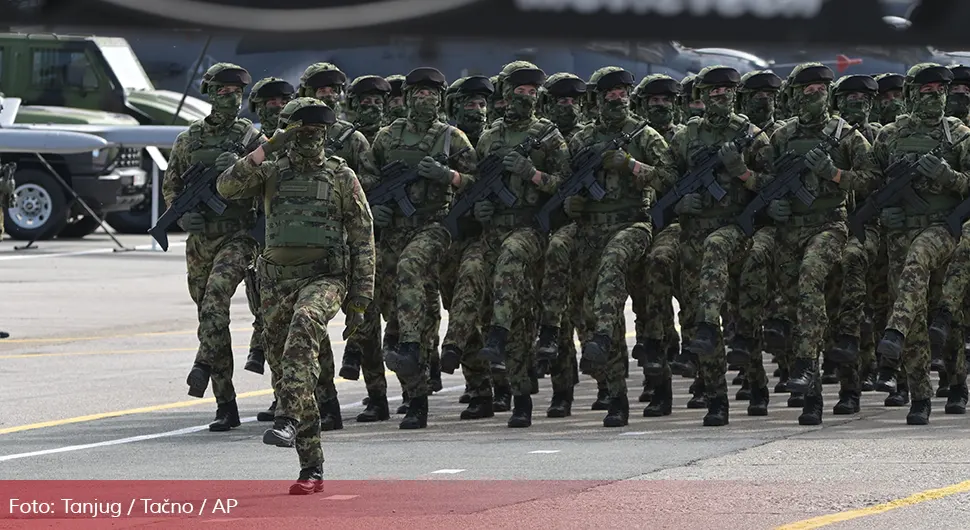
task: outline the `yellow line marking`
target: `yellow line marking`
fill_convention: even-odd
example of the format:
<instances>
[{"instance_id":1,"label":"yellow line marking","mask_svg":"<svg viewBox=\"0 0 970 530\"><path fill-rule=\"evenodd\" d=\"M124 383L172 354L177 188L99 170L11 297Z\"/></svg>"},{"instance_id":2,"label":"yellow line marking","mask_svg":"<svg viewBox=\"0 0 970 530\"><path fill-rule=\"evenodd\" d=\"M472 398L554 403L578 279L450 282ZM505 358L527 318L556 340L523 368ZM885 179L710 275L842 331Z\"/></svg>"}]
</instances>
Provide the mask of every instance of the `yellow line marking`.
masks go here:
<instances>
[{"instance_id":1,"label":"yellow line marking","mask_svg":"<svg viewBox=\"0 0 970 530\"><path fill-rule=\"evenodd\" d=\"M14 359L75 356L98 355L112 355L135 354L160 353L166 353L192 351L196 351L197 347L190 348L147 349L121 350L97 350L78 352L40 352L20 354L16 354L0 355L0 359ZM249 343L243 344L234 344L232 348L249 348ZM332 341L331 345L345 344L346 341Z\"/></svg>"},{"instance_id":2,"label":"yellow line marking","mask_svg":"<svg viewBox=\"0 0 970 530\"><path fill-rule=\"evenodd\" d=\"M122 338L145 337L167 336L180 335L192 335L197 334L197 330L187 330L185 331L156 332L93 336L81 337L53 338L25 339L4 339L2 344L19 344L32 343L63 342L90 341ZM230 329L231 332L239 332L252 331L252 327L240 328Z\"/></svg>"},{"instance_id":3,"label":"yellow line marking","mask_svg":"<svg viewBox=\"0 0 970 530\"><path fill-rule=\"evenodd\" d=\"M893 510L970 491L970 481L963 482L940 488L927 490L913 494L907 497L864 508L830 514L800 521L777 527L775 530L805 530L814 529L837 523L879 514Z\"/></svg>"}]
</instances>

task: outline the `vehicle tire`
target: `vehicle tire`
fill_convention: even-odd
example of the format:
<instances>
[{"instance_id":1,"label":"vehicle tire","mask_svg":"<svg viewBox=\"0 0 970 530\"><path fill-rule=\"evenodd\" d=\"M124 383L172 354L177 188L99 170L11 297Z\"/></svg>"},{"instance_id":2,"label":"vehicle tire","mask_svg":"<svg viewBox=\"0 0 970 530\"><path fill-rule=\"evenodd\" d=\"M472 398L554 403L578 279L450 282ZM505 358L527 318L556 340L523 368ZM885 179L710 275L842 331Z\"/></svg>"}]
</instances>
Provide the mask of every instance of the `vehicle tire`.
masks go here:
<instances>
[{"instance_id":1,"label":"vehicle tire","mask_svg":"<svg viewBox=\"0 0 970 530\"><path fill-rule=\"evenodd\" d=\"M146 234L151 226L151 213L143 211L130 211L115 212L107 214L105 220L117 232L123 234Z\"/></svg>"},{"instance_id":2,"label":"vehicle tire","mask_svg":"<svg viewBox=\"0 0 970 530\"><path fill-rule=\"evenodd\" d=\"M40 170L25 168L17 171L15 175L16 189L9 208L4 212L5 218L4 224L6 233L14 240L46 240L51 239L60 233L68 223L67 201L64 190L55 178Z\"/></svg>"},{"instance_id":3,"label":"vehicle tire","mask_svg":"<svg viewBox=\"0 0 970 530\"><path fill-rule=\"evenodd\" d=\"M85 214L73 222L69 222L61 231L57 237L63 239L68 238L82 238L96 231L100 226L98 219Z\"/></svg>"}]
</instances>

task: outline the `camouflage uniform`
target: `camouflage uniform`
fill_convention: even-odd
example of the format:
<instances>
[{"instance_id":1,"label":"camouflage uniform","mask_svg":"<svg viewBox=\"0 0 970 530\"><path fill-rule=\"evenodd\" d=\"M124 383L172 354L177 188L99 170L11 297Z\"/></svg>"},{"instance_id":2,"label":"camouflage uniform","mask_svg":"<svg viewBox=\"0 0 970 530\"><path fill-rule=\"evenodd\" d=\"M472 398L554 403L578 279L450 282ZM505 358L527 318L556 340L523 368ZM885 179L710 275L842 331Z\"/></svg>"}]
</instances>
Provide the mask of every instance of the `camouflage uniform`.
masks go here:
<instances>
[{"instance_id":1,"label":"camouflage uniform","mask_svg":"<svg viewBox=\"0 0 970 530\"><path fill-rule=\"evenodd\" d=\"M904 76L896 73L888 73L875 76L878 87L878 93L871 110L869 120L884 125L892 124L898 115L902 114L905 110L906 103L902 95L902 91L904 83Z\"/></svg>"},{"instance_id":2,"label":"camouflage uniform","mask_svg":"<svg viewBox=\"0 0 970 530\"><path fill-rule=\"evenodd\" d=\"M628 425L629 407L625 377L627 356L620 346L626 340L616 332L624 328L624 304L629 292L627 278L643 258L651 243L652 227L650 221L644 221L644 210L652 204L658 190L666 189L674 180L671 159L667 144L659 133L648 125L621 150L608 150L603 155L603 166L596 174L596 179L606 192L601 201L590 201L579 195L568 198L569 210L579 213L577 239L580 251L578 275L586 288L583 320L593 336L583 344L581 366L585 373L600 372L605 380L611 403L603 427L615 427ZM629 93L635 85L633 75L617 66L599 69L594 91L599 112L596 123L586 126L573 137L569 150L575 155L587 148L596 148L622 134L631 134L641 125L631 116Z\"/></svg>"},{"instance_id":3,"label":"camouflage uniform","mask_svg":"<svg viewBox=\"0 0 970 530\"><path fill-rule=\"evenodd\" d=\"M944 222L950 211L966 197L970 183L970 149L966 142L946 151L942 157L927 153L936 146L957 141L970 131L958 118L944 116L947 85L953 80L953 72L938 65L923 63L910 68L902 91L910 113L885 126L876 141L875 152L878 163L884 168L906 156L919 155L918 170L922 178L916 181L914 188L930 207L922 216L905 208L885 208L880 219L886 227L890 262L890 288L894 290L894 302L885 333L877 348L881 357L876 389L890 390L895 386L894 369L901 363L905 368L912 400L907 424L927 425L931 411L930 356L926 317L927 307L939 307L932 278L941 269L946 270L946 279L943 284L942 306L951 306L951 315L957 318L963 301L963 289L955 288L958 282L966 283L960 276L961 263L958 255L946 269L958 241L947 229ZM939 328L941 314L937 313L934 319L934 333L937 343L942 345Z\"/></svg>"},{"instance_id":4,"label":"camouflage uniform","mask_svg":"<svg viewBox=\"0 0 970 530\"><path fill-rule=\"evenodd\" d=\"M186 243L187 276L189 292L198 309L199 325L198 332L199 350L187 380L191 397L202 397L210 379L218 406L215 421L208 427L213 431L226 431L240 424L232 381L233 357L230 330L230 301L257 251L256 242L250 233L255 223L255 200L250 198L228 201L228 206L221 216L206 208L199 212L188 212L178 222L189 234ZM172 149L162 187L166 204L172 204L183 187L182 176L192 165L199 162L219 170L227 168L254 143L265 140L249 120L237 117L242 101L242 89L252 81L247 71L238 66L227 63L217 63L205 73L201 87L212 103L212 113L204 119L193 123L177 137ZM221 94L234 88L238 90Z\"/></svg>"},{"instance_id":5,"label":"camouflage uniform","mask_svg":"<svg viewBox=\"0 0 970 530\"><path fill-rule=\"evenodd\" d=\"M396 74L385 77L391 87L387 102L383 125L388 125L398 118L407 118L407 110L402 89L405 78L404 75Z\"/></svg>"},{"instance_id":6,"label":"camouflage uniform","mask_svg":"<svg viewBox=\"0 0 970 530\"><path fill-rule=\"evenodd\" d=\"M506 106L507 104L503 98L502 94L498 91L494 91L488 99L486 113L489 127L498 119L504 117ZM497 86L499 77L500 76L496 75L489 78L489 80L493 86Z\"/></svg>"},{"instance_id":7,"label":"camouflage uniform","mask_svg":"<svg viewBox=\"0 0 970 530\"><path fill-rule=\"evenodd\" d=\"M431 346L427 341L427 311L429 284L437 288L437 262L450 245L450 236L439 220L448 212L455 185L460 189L471 181L476 158L463 132L437 120L445 86L444 75L432 68L419 68L409 73L404 86L409 112L408 118L396 120L379 131L372 147L364 156L361 181L365 189L371 189L382 180L381 168L392 161L400 161L409 167L418 169L421 179L409 186L408 194L417 211L410 217L405 217L396 204L372 205L375 222L381 229L380 274L384 275L388 286L381 313L390 328L399 330L399 336L392 337L385 333L385 362L401 379L409 401L407 414L400 427L405 429L426 427L429 396L428 363ZM467 151L444 165L433 159L432 155L457 153L467 147Z\"/></svg>"},{"instance_id":8,"label":"camouflage uniform","mask_svg":"<svg viewBox=\"0 0 970 530\"><path fill-rule=\"evenodd\" d=\"M727 424L729 407L725 377L725 360L721 328L718 324L724 305L730 278L737 274L750 241L733 220L752 194L749 188L754 183L749 166L759 170L760 163L754 155L767 144L767 137L744 117L734 113L736 88L740 81L740 73L729 67L707 67L698 74L693 89L693 98L703 100L705 107L704 117L689 120L685 129L674 135L670 146L677 172L682 175L689 171L696 162L694 152L722 144L717 156L721 162L715 172L717 180L727 193L719 203L706 191L684 196L674 209L681 223L681 288L684 297L692 301L684 307L686 322L696 321L697 327L688 349L699 358L699 372L707 399L708 413L704 419L704 425L718 426ZM733 140L741 135L752 136L754 143L742 153Z\"/></svg>"},{"instance_id":9,"label":"camouflage uniform","mask_svg":"<svg viewBox=\"0 0 970 530\"><path fill-rule=\"evenodd\" d=\"M336 121L335 113L318 100L300 97L283 108L282 119L292 134L286 153L277 160L257 163L249 157L238 161L218 178L218 192L230 200L262 198L267 216L266 246L258 261L268 360L279 377L273 386L279 399L273 428L264 432L263 443L284 447L296 446L301 468L300 481L289 490L296 495L322 491L322 466L324 458L320 436L321 419L315 392L320 380L332 380L332 350L329 346L328 324L342 307L347 315L345 339L363 319L362 314L373 296L375 259L372 218L357 176L340 157L325 155L326 129Z\"/></svg>"}]
</instances>

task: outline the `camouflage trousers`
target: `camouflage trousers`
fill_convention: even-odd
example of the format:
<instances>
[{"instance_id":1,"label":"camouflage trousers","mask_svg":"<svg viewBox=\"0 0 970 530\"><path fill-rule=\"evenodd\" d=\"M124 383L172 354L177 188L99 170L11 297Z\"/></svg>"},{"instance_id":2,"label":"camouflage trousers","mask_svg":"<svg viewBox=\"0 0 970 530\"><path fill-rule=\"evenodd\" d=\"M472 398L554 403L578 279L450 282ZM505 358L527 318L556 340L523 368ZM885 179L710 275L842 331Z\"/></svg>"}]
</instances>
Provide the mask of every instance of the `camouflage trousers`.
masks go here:
<instances>
[{"instance_id":1,"label":"camouflage trousers","mask_svg":"<svg viewBox=\"0 0 970 530\"><path fill-rule=\"evenodd\" d=\"M631 278L633 309L636 316L635 326L637 342L641 343L647 340L654 340L665 344L669 347L674 346L680 338L677 333L674 317L673 298L677 297L683 309L684 300L680 288L680 243L681 227L677 222L667 226L654 236L652 244L642 260L640 269ZM681 328L682 334L688 328L687 323L681 318Z\"/></svg>"},{"instance_id":2,"label":"camouflage trousers","mask_svg":"<svg viewBox=\"0 0 970 530\"><path fill-rule=\"evenodd\" d=\"M581 324L581 311L577 301L582 299L582 286L573 273L573 263L576 257L576 245L577 225L573 221L554 231L546 248L540 281L538 307L541 325L551 326L559 329L557 359L550 365L550 377L553 391L559 393L568 391L578 384L578 365L574 340L574 333ZM586 340L585 332L580 331L580 340Z\"/></svg>"},{"instance_id":3,"label":"camouflage trousers","mask_svg":"<svg viewBox=\"0 0 970 530\"><path fill-rule=\"evenodd\" d=\"M772 293L776 274L776 264L775 259L777 230L775 226L765 226L758 229L751 238L750 248L746 254L736 281L731 282L737 285L738 301L738 311L735 330L737 339L743 338L751 341L754 346L751 350L751 357L745 368L745 375L752 388L764 388L767 384L767 376L764 369L762 352L763 348L763 340L762 325L769 307L773 304L774 297Z\"/></svg>"},{"instance_id":4,"label":"camouflage trousers","mask_svg":"<svg viewBox=\"0 0 970 530\"><path fill-rule=\"evenodd\" d=\"M748 239L737 225L718 226L712 223L722 224L724 220L688 219L681 221L681 287L684 298L693 302L683 305L685 321L710 324L720 332L719 324L721 312L724 307L730 278L736 278L749 243ZM705 392L708 397L722 396L727 394L726 371L726 362L723 337L719 336L712 356L698 358L698 374L704 383Z\"/></svg>"},{"instance_id":5,"label":"camouflage trousers","mask_svg":"<svg viewBox=\"0 0 970 530\"><path fill-rule=\"evenodd\" d=\"M333 357L327 326L337 313L346 294L344 280L327 277L292 279L278 279L262 273L260 278L267 360L272 370L279 375L273 389L277 397L276 417L295 419L298 423L296 447L302 469L324 463L324 458L320 435L319 391L321 381L333 381Z\"/></svg>"},{"instance_id":6,"label":"camouflage trousers","mask_svg":"<svg viewBox=\"0 0 970 530\"><path fill-rule=\"evenodd\" d=\"M245 231L238 231L223 236L212 237L190 233L186 242L186 259L189 294L197 306L199 322L198 332L199 348L195 362L209 366L213 393L219 404L230 402L236 398L232 380L234 364L230 328L230 309L231 299L238 287L244 280L246 272L256 253L256 241Z\"/></svg>"},{"instance_id":7,"label":"camouflage trousers","mask_svg":"<svg viewBox=\"0 0 970 530\"><path fill-rule=\"evenodd\" d=\"M484 309L491 299L491 293L486 288L486 275L484 243L480 237L460 240L452 245L442 269L442 300L448 311L448 325L443 344L456 347L461 353L461 369L470 395L474 397L492 397L492 376L488 362L479 357L478 353L483 346L480 325Z\"/></svg>"},{"instance_id":8,"label":"camouflage trousers","mask_svg":"<svg viewBox=\"0 0 970 530\"><path fill-rule=\"evenodd\" d=\"M380 246L380 272L387 285L383 298L381 311L389 329L400 329L399 342L404 343L417 343L421 344L419 364L423 367L416 376L399 377L404 391L411 398L427 396L431 393L427 375L431 345L427 342L429 325L428 321L428 306L432 304L429 294L437 291L438 261L450 244L450 234L439 222L432 222L421 227L382 230Z\"/></svg>"},{"instance_id":9,"label":"camouflage trousers","mask_svg":"<svg viewBox=\"0 0 970 530\"><path fill-rule=\"evenodd\" d=\"M896 330L905 337L901 360L882 358L880 362L885 366L895 368L901 364L906 374L912 401L929 399L934 396L930 381L930 353L928 333L929 303L934 296L926 291L929 285L932 292L934 285L943 286L943 280L932 281L932 276L937 273L941 278L945 273L947 263L957 245L957 240L951 236L944 226L936 225L925 228L889 231L887 235L887 248L889 259L889 283L894 301L886 329Z\"/></svg>"},{"instance_id":10,"label":"camouflage trousers","mask_svg":"<svg viewBox=\"0 0 970 530\"><path fill-rule=\"evenodd\" d=\"M375 278L374 298L365 311L363 322L346 342L344 353L345 358L356 359L359 363L365 386L369 395L386 395L387 383L383 358L381 334L381 309L383 301L387 295L386 290L386 279L379 273ZM377 261L380 262L380 249L377 253Z\"/></svg>"},{"instance_id":11,"label":"camouflage trousers","mask_svg":"<svg viewBox=\"0 0 970 530\"><path fill-rule=\"evenodd\" d=\"M970 283L970 223L964 223L961 236L952 254L952 258L947 266L944 283L942 289L942 298L940 302L940 308L948 310L951 314L956 315L958 311L963 305L967 292L967 288Z\"/></svg>"}]
</instances>

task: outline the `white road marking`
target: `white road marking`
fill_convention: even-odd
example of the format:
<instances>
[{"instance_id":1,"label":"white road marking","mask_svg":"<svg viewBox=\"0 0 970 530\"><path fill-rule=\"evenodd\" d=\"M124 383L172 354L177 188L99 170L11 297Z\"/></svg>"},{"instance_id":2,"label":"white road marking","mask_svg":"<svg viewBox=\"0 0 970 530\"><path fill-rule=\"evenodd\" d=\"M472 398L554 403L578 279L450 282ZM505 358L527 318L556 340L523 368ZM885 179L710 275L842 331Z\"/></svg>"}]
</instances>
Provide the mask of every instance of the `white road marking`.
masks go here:
<instances>
[{"instance_id":1,"label":"white road marking","mask_svg":"<svg viewBox=\"0 0 970 530\"><path fill-rule=\"evenodd\" d=\"M113 253L118 247L111 247L109 248L104 248L79 251L54 253L48 254L27 254L22 252L31 252L29 251L14 251L20 254L5 256L0 256L0 261L20 260L77 256L94 254ZM152 250L152 244L145 245L138 245L131 247L135 250ZM176 247L185 246L185 242L172 242L169 247L170 249ZM158 252L162 252L159 248ZM123 251L118 250L119 253Z\"/></svg>"},{"instance_id":2,"label":"white road marking","mask_svg":"<svg viewBox=\"0 0 970 530\"><path fill-rule=\"evenodd\" d=\"M99 448L155 439L195 433L209 429L207 424L159 433L135 436L86 444L68 446L16 454L0 456L0 462L4 462L14 460L39 456ZM445 388L438 392L440 394L464 389L464 384ZM351 404L345 404L341 406L341 411L360 407L358 400ZM247 423L256 421L256 416L241 418L241 423ZM271 425L266 421L267 426Z\"/></svg>"},{"instance_id":3,"label":"white road marking","mask_svg":"<svg viewBox=\"0 0 970 530\"><path fill-rule=\"evenodd\" d=\"M624 432L619 434L619 436L635 436L639 435L648 434L648 432L644 431L635 431L633 432Z\"/></svg>"},{"instance_id":4,"label":"white road marking","mask_svg":"<svg viewBox=\"0 0 970 530\"><path fill-rule=\"evenodd\" d=\"M551 454L558 453L561 451L559 450L535 450L537 451L532 451L528 454Z\"/></svg>"},{"instance_id":5,"label":"white road marking","mask_svg":"<svg viewBox=\"0 0 970 530\"><path fill-rule=\"evenodd\" d=\"M332 500L339 501L348 500L359 497L359 495L332 495L321 499L324 500Z\"/></svg>"},{"instance_id":6,"label":"white road marking","mask_svg":"<svg viewBox=\"0 0 970 530\"><path fill-rule=\"evenodd\" d=\"M440 469L442 470L437 470L432 472L432 474L456 474L465 471L465 469Z\"/></svg>"}]
</instances>

